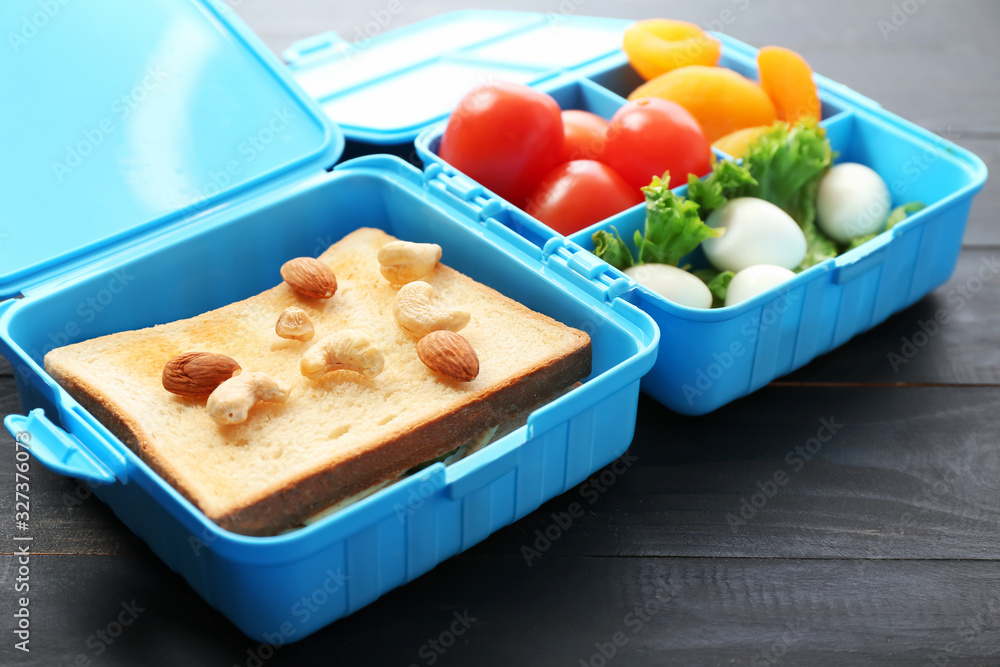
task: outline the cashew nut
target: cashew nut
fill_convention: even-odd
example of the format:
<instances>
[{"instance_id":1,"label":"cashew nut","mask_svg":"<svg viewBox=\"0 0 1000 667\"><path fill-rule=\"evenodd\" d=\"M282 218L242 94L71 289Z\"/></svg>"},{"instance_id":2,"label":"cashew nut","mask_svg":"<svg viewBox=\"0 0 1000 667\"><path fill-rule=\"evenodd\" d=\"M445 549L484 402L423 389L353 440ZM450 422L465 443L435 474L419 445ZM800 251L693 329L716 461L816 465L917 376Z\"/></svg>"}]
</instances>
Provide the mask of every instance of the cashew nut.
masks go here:
<instances>
[{"instance_id":1,"label":"cashew nut","mask_svg":"<svg viewBox=\"0 0 1000 667\"><path fill-rule=\"evenodd\" d=\"M310 341L314 336L314 327L312 322L307 313L300 308L294 306L290 306L281 313L276 323L275 328L276 334L282 338L303 341Z\"/></svg>"},{"instance_id":2,"label":"cashew nut","mask_svg":"<svg viewBox=\"0 0 1000 667\"><path fill-rule=\"evenodd\" d=\"M438 244L416 243L404 241L393 241L381 247L378 253L378 259L382 275L391 283L395 285L406 284L424 277L434 269L442 254L442 249Z\"/></svg>"},{"instance_id":3,"label":"cashew nut","mask_svg":"<svg viewBox=\"0 0 1000 667\"><path fill-rule=\"evenodd\" d=\"M408 332L420 338L433 331L440 330L459 331L467 325L471 317L469 312L458 308L447 308L433 304L434 288L429 284L421 280L407 284L400 288L394 300L394 316L399 326Z\"/></svg>"},{"instance_id":4,"label":"cashew nut","mask_svg":"<svg viewBox=\"0 0 1000 667\"><path fill-rule=\"evenodd\" d=\"M300 359L300 373L309 379L316 379L331 371L342 370L354 371L370 378L376 376L382 371L384 363L383 354L370 337L364 333L356 330L343 330L327 336L315 343Z\"/></svg>"},{"instance_id":5,"label":"cashew nut","mask_svg":"<svg viewBox=\"0 0 1000 667\"><path fill-rule=\"evenodd\" d=\"M221 383L208 397L207 406L210 416L220 425L241 423L247 419L249 411L256 403L262 401L283 402L287 400L290 390L287 385L263 372L251 372L238 375Z\"/></svg>"}]
</instances>

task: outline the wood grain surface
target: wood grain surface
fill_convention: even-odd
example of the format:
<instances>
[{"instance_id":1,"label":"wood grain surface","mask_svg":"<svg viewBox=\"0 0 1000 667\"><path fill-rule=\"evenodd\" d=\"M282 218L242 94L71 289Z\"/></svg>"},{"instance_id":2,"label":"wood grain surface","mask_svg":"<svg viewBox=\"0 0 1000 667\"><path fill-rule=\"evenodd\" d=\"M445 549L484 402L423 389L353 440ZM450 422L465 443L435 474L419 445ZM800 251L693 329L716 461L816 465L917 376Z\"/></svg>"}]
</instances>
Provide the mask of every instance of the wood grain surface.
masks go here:
<instances>
[{"instance_id":1,"label":"wood grain surface","mask_svg":"<svg viewBox=\"0 0 1000 667\"><path fill-rule=\"evenodd\" d=\"M1 432L0 567L0 665L298 666L325 665L981 665L1000 665L1000 276L989 279L968 299L949 298L1000 253L1000 187L994 177L975 201L953 279L914 305L787 377L706 417L681 417L643 396L625 473L609 468L422 577L302 641L273 649L248 639L190 589L81 484L32 465L31 653L14 650L14 461L12 438ZM817 71L880 102L884 107L977 153L991 169L1000 165L1000 3L989 0L894 0L789 3L776 0L558 1L505 3L400 0L390 29L458 8L499 8L633 18L668 15L706 25L731 18L724 31L753 45L780 44L801 52ZM245 0L230 4L276 53L298 39L332 29L349 39L389 1ZM534 558L526 550L574 502L585 512ZM895 354L943 308L950 316L905 364L892 361ZM10 365L0 359L0 413L22 413ZM458 617L468 628L443 652L433 647ZM125 610L133 620L116 638L99 638Z\"/></svg>"}]
</instances>

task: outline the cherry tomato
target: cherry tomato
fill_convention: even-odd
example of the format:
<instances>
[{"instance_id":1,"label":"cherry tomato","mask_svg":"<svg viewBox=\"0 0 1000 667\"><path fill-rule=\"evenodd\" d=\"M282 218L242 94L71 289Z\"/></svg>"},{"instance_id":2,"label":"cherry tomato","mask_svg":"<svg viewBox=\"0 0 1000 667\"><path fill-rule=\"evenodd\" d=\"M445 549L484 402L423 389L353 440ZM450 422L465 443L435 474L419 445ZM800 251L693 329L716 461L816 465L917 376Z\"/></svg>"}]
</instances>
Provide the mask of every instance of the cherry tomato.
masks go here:
<instances>
[{"instance_id":1,"label":"cherry tomato","mask_svg":"<svg viewBox=\"0 0 1000 667\"><path fill-rule=\"evenodd\" d=\"M564 131L564 142L561 161L566 162L579 159L594 159L603 149L608 123L605 119L593 113L580 110L566 110L561 113Z\"/></svg>"},{"instance_id":2,"label":"cherry tomato","mask_svg":"<svg viewBox=\"0 0 1000 667\"><path fill-rule=\"evenodd\" d=\"M631 186L609 166L593 160L575 160L558 166L545 177L527 200L526 212L540 220L556 231L565 235L571 234L644 201L644 196L640 190Z\"/></svg>"},{"instance_id":3,"label":"cherry tomato","mask_svg":"<svg viewBox=\"0 0 1000 667\"><path fill-rule=\"evenodd\" d=\"M701 176L710 172L712 157L711 147L695 118L680 105L661 98L640 98L627 103L616 112L610 121L603 152L597 158L617 171L631 186L638 187L648 185L653 176L661 176L669 170L673 187L686 183L689 172Z\"/></svg>"},{"instance_id":4,"label":"cherry tomato","mask_svg":"<svg viewBox=\"0 0 1000 667\"><path fill-rule=\"evenodd\" d=\"M551 97L522 84L499 81L489 83L474 89L462 99L449 120L439 148L440 157L476 181L517 206L522 206L526 197L540 180L559 163L563 142L563 131L560 107Z\"/></svg>"}]
</instances>

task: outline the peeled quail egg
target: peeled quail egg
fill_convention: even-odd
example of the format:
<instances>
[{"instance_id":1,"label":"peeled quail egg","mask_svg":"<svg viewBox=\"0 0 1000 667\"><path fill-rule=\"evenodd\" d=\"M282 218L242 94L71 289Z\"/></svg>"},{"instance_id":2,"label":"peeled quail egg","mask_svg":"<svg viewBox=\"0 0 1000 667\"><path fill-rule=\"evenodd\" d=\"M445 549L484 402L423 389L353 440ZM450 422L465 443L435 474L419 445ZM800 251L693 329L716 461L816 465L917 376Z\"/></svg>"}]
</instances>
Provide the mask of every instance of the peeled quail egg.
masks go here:
<instances>
[{"instance_id":1,"label":"peeled quail egg","mask_svg":"<svg viewBox=\"0 0 1000 667\"><path fill-rule=\"evenodd\" d=\"M832 167L820 182L817 195L817 223L821 230L837 242L846 243L856 237L880 231L888 215L891 205L891 198L885 182L875 171L864 165L856 163L841 163Z\"/></svg>"},{"instance_id":2,"label":"peeled quail egg","mask_svg":"<svg viewBox=\"0 0 1000 667\"><path fill-rule=\"evenodd\" d=\"M711 292L705 283L693 274L674 266L662 264L643 264L625 269L625 273L642 285L659 294L665 298L677 304L695 308L710 308L713 300Z\"/></svg>"},{"instance_id":3,"label":"peeled quail egg","mask_svg":"<svg viewBox=\"0 0 1000 667\"><path fill-rule=\"evenodd\" d=\"M796 274L790 270L780 266L772 265L755 265L746 268L736 273L729 285L725 301L725 306L730 306L750 298L794 278Z\"/></svg>"},{"instance_id":4,"label":"peeled quail egg","mask_svg":"<svg viewBox=\"0 0 1000 667\"><path fill-rule=\"evenodd\" d=\"M737 272L750 266L762 264L773 264L789 269L797 267L806 256L806 239L800 227L789 215L777 206L765 200L749 197L734 198L712 213L706 221L707 226L726 229L721 237L707 239L701 243L708 260L718 269Z\"/></svg>"}]
</instances>

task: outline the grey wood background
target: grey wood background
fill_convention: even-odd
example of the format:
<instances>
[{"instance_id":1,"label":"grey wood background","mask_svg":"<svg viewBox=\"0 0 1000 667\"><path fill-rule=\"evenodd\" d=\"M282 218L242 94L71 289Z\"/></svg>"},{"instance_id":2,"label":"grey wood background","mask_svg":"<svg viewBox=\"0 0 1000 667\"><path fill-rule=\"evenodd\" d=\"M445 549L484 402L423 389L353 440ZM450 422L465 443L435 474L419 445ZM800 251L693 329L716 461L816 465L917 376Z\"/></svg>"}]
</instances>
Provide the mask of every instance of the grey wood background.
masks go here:
<instances>
[{"instance_id":1,"label":"grey wood background","mask_svg":"<svg viewBox=\"0 0 1000 667\"><path fill-rule=\"evenodd\" d=\"M908 310L780 381L705 418L680 418L644 397L631 454L637 462L592 503L587 486L572 490L423 577L308 638L265 655L187 587L81 485L33 466L32 653L13 651L11 613L15 558L0 546L0 665L511 665L1000 665L1000 291L992 280L952 317L911 362L894 372L885 356L948 302L946 296L1000 251L1000 186L994 177L975 201L958 267L951 281ZM499 8L637 18L665 15L706 25L731 18L724 31L753 45L780 44L802 52L815 70L882 103L885 107L976 152L992 170L1000 164L1000 2L989 0L856 0L792 3L775 0L470 2L400 0L388 30L457 8ZM308 0L233 0L237 13L277 52L303 37L332 29L351 40L390 0L341 3ZM539 559L527 566L520 550L574 502L583 502L587 512ZM824 417L845 425L833 440L794 470L785 457L814 435ZM5 546L13 529L13 456L0 456L0 521ZM741 503L782 469L791 477L758 513L738 524ZM428 642L447 630L456 612L476 619L446 652L435 652ZM132 601L143 610L112 644L93 640ZM21 412L9 365L0 360L0 414ZM619 631L629 640L605 658Z\"/></svg>"}]
</instances>

